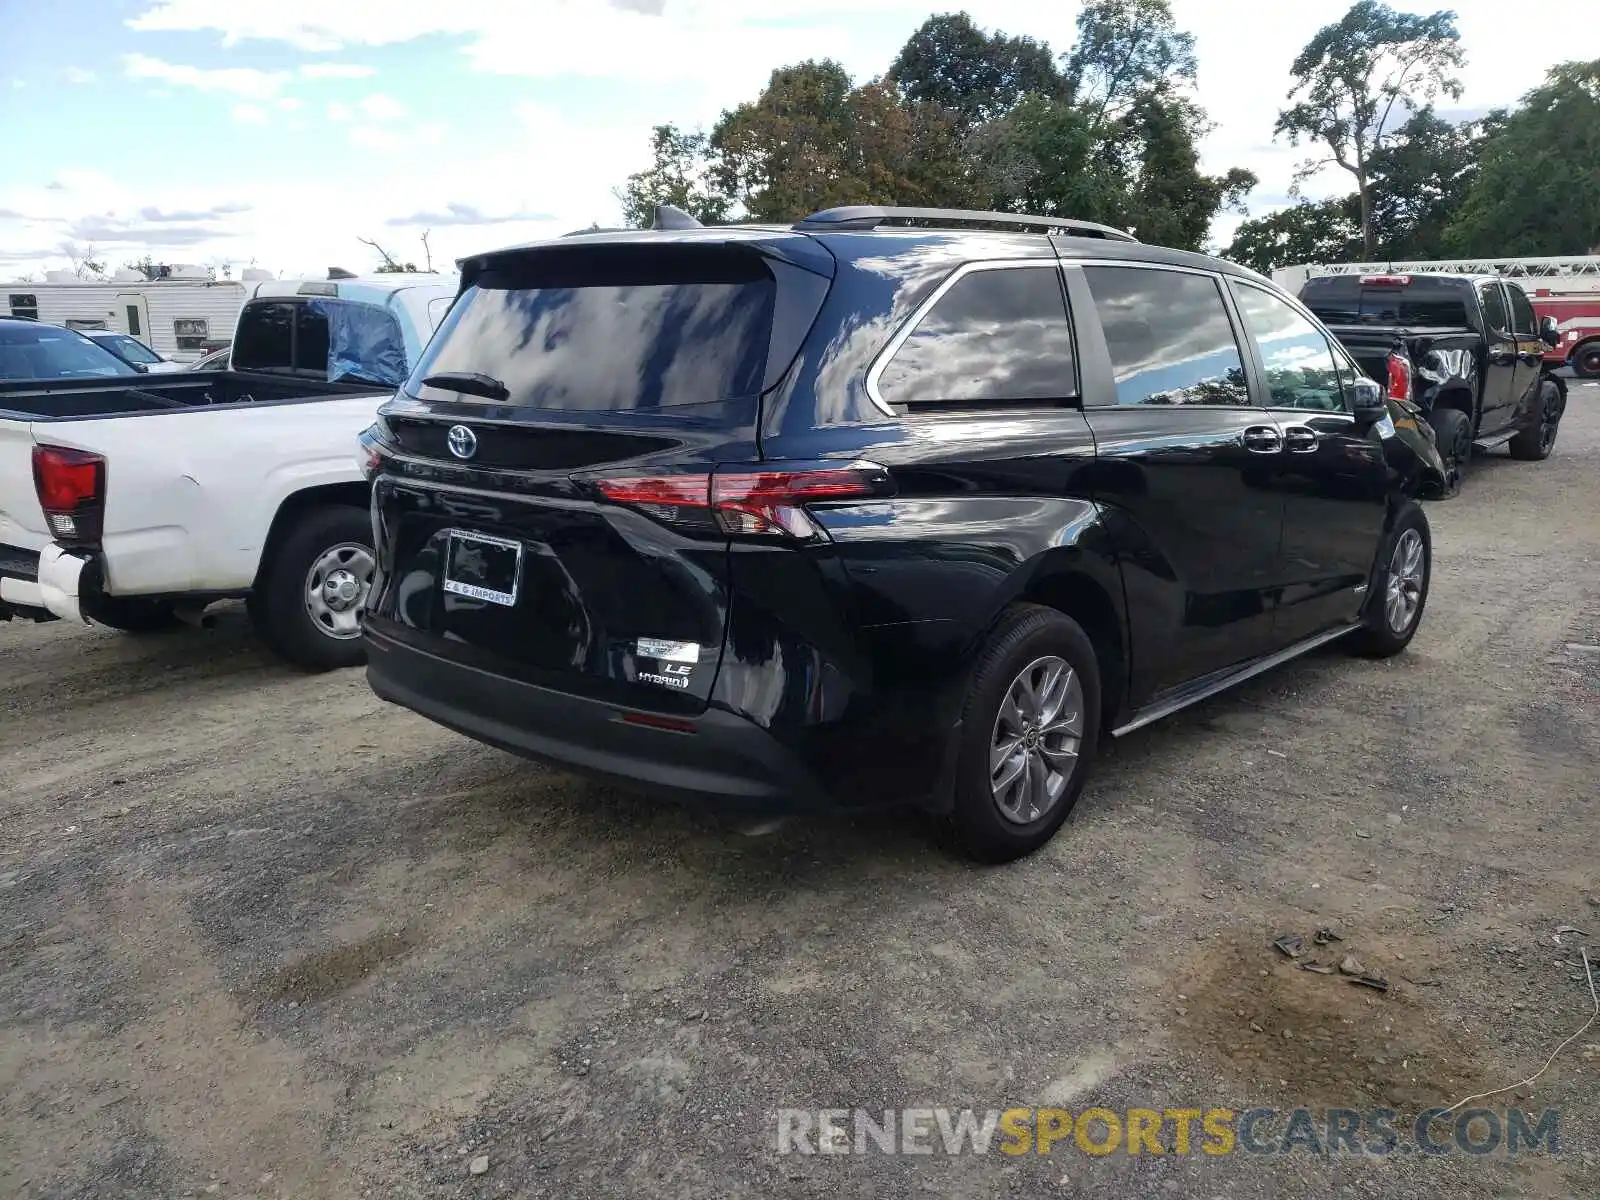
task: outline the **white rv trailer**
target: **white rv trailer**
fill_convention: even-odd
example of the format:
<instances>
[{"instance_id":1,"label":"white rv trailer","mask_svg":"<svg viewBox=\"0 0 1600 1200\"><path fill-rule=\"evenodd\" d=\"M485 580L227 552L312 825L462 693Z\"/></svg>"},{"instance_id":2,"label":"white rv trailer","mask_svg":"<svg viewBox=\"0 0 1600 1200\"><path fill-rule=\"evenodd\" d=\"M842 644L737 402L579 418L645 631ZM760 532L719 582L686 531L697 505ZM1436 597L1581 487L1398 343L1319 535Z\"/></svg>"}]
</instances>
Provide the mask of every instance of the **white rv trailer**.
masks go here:
<instances>
[{"instance_id":1,"label":"white rv trailer","mask_svg":"<svg viewBox=\"0 0 1600 1200\"><path fill-rule=\"evenodd\" d=\"M114 329L138 338L164 357L184 363L202 358L208 347L231 338L240 309L261 278L272 278L268 272L245 271L248 280L209 280L203 267L172 267L170 277L151 281L134 271L120 270L109 280L79 280L66 271L48 272L44 283L11 283L0 290L0 315L28 318L76 329Z\"/></svg>"}]
</instances>

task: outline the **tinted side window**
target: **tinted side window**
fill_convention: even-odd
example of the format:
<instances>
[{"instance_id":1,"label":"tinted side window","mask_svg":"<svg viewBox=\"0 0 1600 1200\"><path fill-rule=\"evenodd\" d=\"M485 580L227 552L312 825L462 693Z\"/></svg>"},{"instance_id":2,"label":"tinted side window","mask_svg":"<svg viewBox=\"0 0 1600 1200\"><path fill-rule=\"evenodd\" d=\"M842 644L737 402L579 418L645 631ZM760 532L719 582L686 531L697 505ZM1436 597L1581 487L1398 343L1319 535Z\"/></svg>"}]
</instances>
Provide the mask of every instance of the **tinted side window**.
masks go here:
<instances>
[{"instance_id":1,"label":"tinted side window","mask_svg":"<svg viewBox=\"0 0 1600 1200\"><path fill-rule=\"evenodd\" d=\"M1480 286L1480 296L1486 322L1490 328L1502 333L1509 332L1510 326L1502 289L1497 285Z\"/></svg>"},{"instance_id":2,"label":"tinted side window","mask_svg":"<svg viewBox=\"0 0 1600 1200\"><path fill-rule=\"evenodd\" d=\"M1506 290L1510 297L1512 314L1512 329L1519 338L1528 339L1538 338L1538 324L1532 304L1520 288L1508 287Z\"/></svg>"},{"instance_id":3,"label":"tinted side window","mask_svg":"<svg viewBox=\"0 0 1600 1200\"><path fill-rule=\"evenodd\" d=\"M234 365L240 370L287 369L292 366L294 309L293 303L268 303L247 304L241 316L233 348Z\"/></svg>"},{"instance_id":4,"label":"tinted side window","mask_svg":"<svg viewBox=\"0 0 1600 1200\"><path fill-rule=\"evenodd\" d=\"M1070 327L1058 270L1053 262L1041 266L977 269L959 278L928 312L882 370L877 385L884 402L893 405L958 404L1059 401L1077 395Z\"/></svg>"},{"instance_id":5,"label":"tinted side window","mask_svg":"<svg viewBox=\"0 0 1600 1200\"><path fill-rule=\"evenodd\" d=\"M1114 369L1118 404L1249 406L1250 401L1241 355L1216 281L1209 276L1147 268L1086 266L1083 271L1092 292Z\"/></svg>"},{"instance_id":6,"label":"tinted side window","mask_svg":"<svg viewBox=\"0 0 1600 1200\"><path fill-rule=\"evenodd\" d=\"M1341 411L1345 409L1340 376L1340 364L1323 332L1279 297L1247 284L1231 284L1247 331L1259 350L1272 407Z\"/></svg>"}]
</instances>

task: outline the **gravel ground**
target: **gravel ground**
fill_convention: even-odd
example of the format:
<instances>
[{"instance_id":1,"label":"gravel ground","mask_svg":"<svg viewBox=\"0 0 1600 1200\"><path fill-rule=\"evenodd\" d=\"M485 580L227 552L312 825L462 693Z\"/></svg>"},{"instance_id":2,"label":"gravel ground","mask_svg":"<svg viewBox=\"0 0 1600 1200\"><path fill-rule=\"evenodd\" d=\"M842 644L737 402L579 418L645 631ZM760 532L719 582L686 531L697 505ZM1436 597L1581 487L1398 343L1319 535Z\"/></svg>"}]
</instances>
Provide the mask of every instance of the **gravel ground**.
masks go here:
<instances>
[{"instance_id":1,"label":"gravel ground","mask_svg":"<svg viewBox=\"0 0 1600 1200\"><path fill-rule=\"evenodd\" d=\"M704 813L651 804L498 754L374 700L360 672L305 678L270 660L233 610L213 629L142 639L61 624L0 627L0 1194L8 1196L1133 1196L1576 1196L1600 1187L1600 1025L1572 1045L1522 1102L1561 1110L1560 1152L1482 1158L1088 1154L824 1157L776 1154L776 1108L1058 1105L1111 1107L1392 1106L1406 1113L1524 1077L1586 1017L1589 996L1569 924L1600 934L1595 781L1600 765L1600 388L1576 387L1555 457L1540 465L1481 458L1461 497L1432 506L1437 569L1425 624L1408 654L1384 664L1321 653L1113 744L1063 835L1031 861L981 870L948 858L915 817L798 822L759 837ZM1274 936L1326 926L1345 936L1337 947L1393 981L1387 996L1299 969L1271 948Z\"/></svg>"}]
</instances>

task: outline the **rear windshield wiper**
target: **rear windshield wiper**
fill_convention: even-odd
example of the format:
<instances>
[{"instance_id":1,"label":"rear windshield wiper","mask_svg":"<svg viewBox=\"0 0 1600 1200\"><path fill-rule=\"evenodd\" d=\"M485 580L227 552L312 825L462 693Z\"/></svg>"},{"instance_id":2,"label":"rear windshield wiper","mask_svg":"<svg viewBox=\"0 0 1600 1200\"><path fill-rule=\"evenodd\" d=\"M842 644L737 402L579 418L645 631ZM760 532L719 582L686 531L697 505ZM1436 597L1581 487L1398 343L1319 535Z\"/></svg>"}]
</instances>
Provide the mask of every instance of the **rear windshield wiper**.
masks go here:
<instances>
[{"instance_id":1,"label":"rear windshield wiper","mask_svg":"<svg viewBox=\"0 0 1600 1200\"><path fill-rule=\"evenodd\" d=\"M503 401L509 399L509 390L502 381L486 374L475 372L443 372L427 376L422 382L426 386L452 390L463 393L481 396L492 400Z\"/></svg>"}]
</instances>

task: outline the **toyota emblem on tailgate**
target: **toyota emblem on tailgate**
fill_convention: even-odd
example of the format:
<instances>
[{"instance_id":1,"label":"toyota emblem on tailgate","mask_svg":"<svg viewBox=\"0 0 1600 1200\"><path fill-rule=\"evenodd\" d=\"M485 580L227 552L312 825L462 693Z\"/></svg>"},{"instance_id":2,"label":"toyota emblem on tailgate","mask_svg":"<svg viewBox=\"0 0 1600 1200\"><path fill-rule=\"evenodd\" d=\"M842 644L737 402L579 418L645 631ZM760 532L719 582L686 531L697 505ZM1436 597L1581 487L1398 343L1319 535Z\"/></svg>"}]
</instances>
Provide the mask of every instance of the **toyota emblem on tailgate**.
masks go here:
<instances>
[{"instance_id":1,"label":"toyota emblem on tailgate","mask_svg":"<svg viewBox=\"0 0 1600 1200\"><path fill-rule=\"evenodd\" d=\"M456 458L469 459L475 455L477 448L477 439L475 433L469 427L457 424L451 427L447 434L447 444L450 451Z\"/></svg>"}]
</instances>

